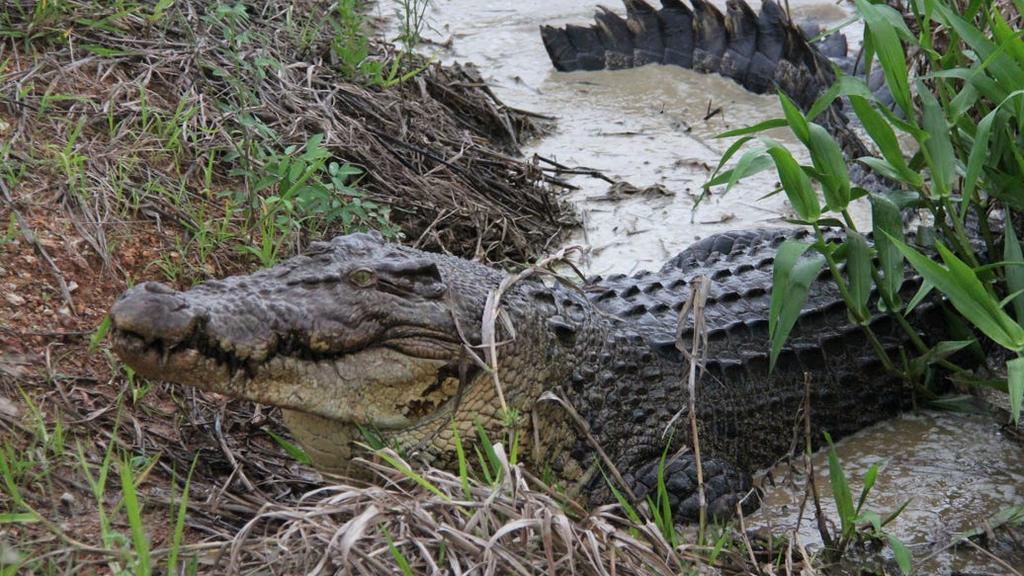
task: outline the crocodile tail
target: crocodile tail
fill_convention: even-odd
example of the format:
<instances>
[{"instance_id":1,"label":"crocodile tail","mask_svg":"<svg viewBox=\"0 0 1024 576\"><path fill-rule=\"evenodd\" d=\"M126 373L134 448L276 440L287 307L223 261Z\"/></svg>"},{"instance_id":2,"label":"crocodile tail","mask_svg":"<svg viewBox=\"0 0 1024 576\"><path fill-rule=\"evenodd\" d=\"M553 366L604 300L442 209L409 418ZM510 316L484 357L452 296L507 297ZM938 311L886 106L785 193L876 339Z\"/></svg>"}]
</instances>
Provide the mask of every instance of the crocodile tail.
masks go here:
<instances>
[{"instance_id":1,"label":"crocodile tail","mask_svg":"<svg viewBox=\"0 0 1024 576\"><path fill-rule=\"evenodd\" d=\"M763 93L779 85L801 105L808 106L815 95L834 79L829 60L808 43L803 32L791 22L775 0L764 0L760 14L755 12L744 0L728 0L725 15L707 0L691 0L691 7L678 0L662 0L662 8L656 10L644 0L625 0L626 19L603 7L599 8L592 26L541 27L542 39L556 69L563 71L628 68L653 63L677 65L706 73L716 72L733 79L754 93ZM842 35L835 34L817 43L833 58L846 59L846 40ZM808 33L819 34L819 27L808 27Z\"/></svg>"}]
</instances>

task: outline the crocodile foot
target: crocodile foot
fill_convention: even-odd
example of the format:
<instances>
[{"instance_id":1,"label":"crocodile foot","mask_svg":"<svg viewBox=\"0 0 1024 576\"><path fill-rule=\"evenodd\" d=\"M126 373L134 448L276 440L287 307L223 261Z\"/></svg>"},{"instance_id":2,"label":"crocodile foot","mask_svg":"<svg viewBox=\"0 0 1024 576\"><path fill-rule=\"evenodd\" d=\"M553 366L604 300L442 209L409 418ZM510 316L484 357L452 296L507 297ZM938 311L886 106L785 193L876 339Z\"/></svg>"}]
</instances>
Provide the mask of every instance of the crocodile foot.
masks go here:
<instances>
[{"instance_id":1,"label":"crocodile foot","mask_svg":"<svg viewBox=\"0 0 1024 576\"><path fill-rule=\"evenodd\" d=\"M734 516L738 502L744 513L752 512L760 505L758 492L751 493L752 480L749 474L743 473L730 463L720 459L703 457L701 461L708 518L725 520ZM664 481L674 520L698 521L700 511L696 460L691 452L666 460L664 467ZM636 496L641 500L656 502L658 495L659 470L661 461L660 457L643 464L631 478L628 474L625 480L630 483Z\"/></svg>"}]
</instances>

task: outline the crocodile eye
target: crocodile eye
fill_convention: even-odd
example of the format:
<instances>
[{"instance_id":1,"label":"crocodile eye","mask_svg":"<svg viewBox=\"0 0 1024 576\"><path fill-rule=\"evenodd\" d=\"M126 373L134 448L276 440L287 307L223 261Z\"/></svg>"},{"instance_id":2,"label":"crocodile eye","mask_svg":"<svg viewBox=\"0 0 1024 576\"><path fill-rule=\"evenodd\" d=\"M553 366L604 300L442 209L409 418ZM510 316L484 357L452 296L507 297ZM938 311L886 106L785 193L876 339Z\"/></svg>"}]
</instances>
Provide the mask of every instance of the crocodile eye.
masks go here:
<instances>
[{"instance_id":1,"label":"crocodile eye","mask_svg":"<svg viewBox=\"0 0 1024 576\"><path fill-rule=\"evenodd\" d=\"M353 271L349 274L349 278L353 284L359 287L364 288L369 286L375 282L375 275L370 269L361 268Z\"/></svg>"}]
</instances>

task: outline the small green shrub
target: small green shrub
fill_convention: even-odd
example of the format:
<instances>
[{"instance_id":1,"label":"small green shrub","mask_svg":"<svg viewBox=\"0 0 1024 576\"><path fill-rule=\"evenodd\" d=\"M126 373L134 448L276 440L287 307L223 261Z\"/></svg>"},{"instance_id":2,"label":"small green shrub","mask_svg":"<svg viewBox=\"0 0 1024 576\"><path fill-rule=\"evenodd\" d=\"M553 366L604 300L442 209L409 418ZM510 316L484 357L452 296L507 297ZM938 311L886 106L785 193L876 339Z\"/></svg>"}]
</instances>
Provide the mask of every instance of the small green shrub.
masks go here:
<instances>
[{"instance_id":1,"label":"small green shrub","mask_svg":"<svg viewBox=\"0 0 1024 576\"><path fill-rule=\"evenodd\" d=\"M806 284L826 265L837 284L855 322L861 325L888 369L900 371L869 328L872 285L878 292L877 310L888 312L902 325L921 356L950 366L946 357L966 343L950 341L929 349L903 317L932 290L938 290L972 327L1011 354L1002 388L1009 392L1013 421L1019 420L1024 389L1024 275L1022 249L1010 223L1017 222L1024 207L1024 159L1021 129L1024 115L1024 42L991 0L972 0L963 12L946 0L912 0L906 4L915 21L908 27L899 11L887 5L856 0L857 10L865 26L865 60L868 69L879 64L901 115L878 103L862 78L842 77L805 114L780 93L785 117L725 134L742 137L730 147L706 186L731 185L743 177L774 166L800 224L812 226L817 236L814 244L783 245L776 260L771 317L771 346L773 363L806 297ZM894 184L887 190L866 190L852 180L837 142L822 127L811 122L839 96L847 96L854 112L881 156L855 159ZM810 153L811 165L800 165L784 147L769 138L757 138L760 146L744 153L730 170L723 166L762 130L787 125ZM904 237L902 211L919 210L931 216L932 228L917 239L934 238L935 259L910 246ZM867 197L873 216L874 246L865 241L849 213L850 202ZM920 292L908 300L900 293L906 261L925 279ZM908 81L907 53L921 54L929 73ZM824 242L823 228L830 226L844 227L847 239L842 247ZM991 212L1002 211L1006 225L1003 237L988 225ZM901 133L913 143L907 153L896 136ZM800 257L809 250L818 254L814 258ZM916 376L910 368L903 369L908 379ZM1012 0L1019 11L1024 2Z\"/></svg>"}]
</instances>

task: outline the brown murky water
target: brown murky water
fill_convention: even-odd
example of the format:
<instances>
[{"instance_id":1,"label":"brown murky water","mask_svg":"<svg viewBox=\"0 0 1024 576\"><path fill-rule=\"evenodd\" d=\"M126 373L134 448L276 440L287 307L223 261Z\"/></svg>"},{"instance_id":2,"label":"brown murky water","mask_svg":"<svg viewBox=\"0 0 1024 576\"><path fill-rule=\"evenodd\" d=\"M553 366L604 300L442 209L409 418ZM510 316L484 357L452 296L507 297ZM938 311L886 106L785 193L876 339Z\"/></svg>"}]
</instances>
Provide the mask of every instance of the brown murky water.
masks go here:
<instances>
[{"instance_id":1,"label":"brown murky water","mask_svg":"<svg viewBox=\"0 0 1024 576\"><path fill-rule=\"evenodd\" d=\"M554 116L559 124L555 134L529 144L526 150L568 165L592 167L640 187L661 184L669 194L608 199L609 185L601 180L579 177L571 181L581 188L571 196L584 218L584 226L571 241L591 246L589 270L597 274L655 268L699 237L730 229L781 224L793 212L781 195L762 199L775 185L775 174L749 179L725 196L717 193L694 212L692 208L701 186L731 141L714 138L719 132L782 116L775 97L752 95L730 80L669 66L650 66L624 71L559 73L552 69L539 37L540 23L590 22L597 0L433 0L427 37L443 42L451 37L451 48L436 52L440 59L474 62L500 98L512 106ZM958 533L977 526L985 519L1008 507L1024 504L1024 452L1001 436L998 424L986 416L926 412L908 415L876 426L840 442L837 449L858 495L862 476L874 462L882 467L867 507L884 516L910 499L910 505L888 529L911 547L921 574L973 569L999 573L1000 567L977 553L933 554ZM797 524L799 496L781 485L769 491L769 503L750 520L756 525L790 528ZM795 17L833 25L849 17L848 8L814 0L790 0ZM826 454L815 455L818 485L828 493ZM805 520L799 533L803 542L812 548L821 542L813 526ZM795 141L781 130L771 135L792 145ZM859 42L860 30L846 30L852 41ZM706 120L709 109L722 111Z\"/></svg>"}]
</instances>

